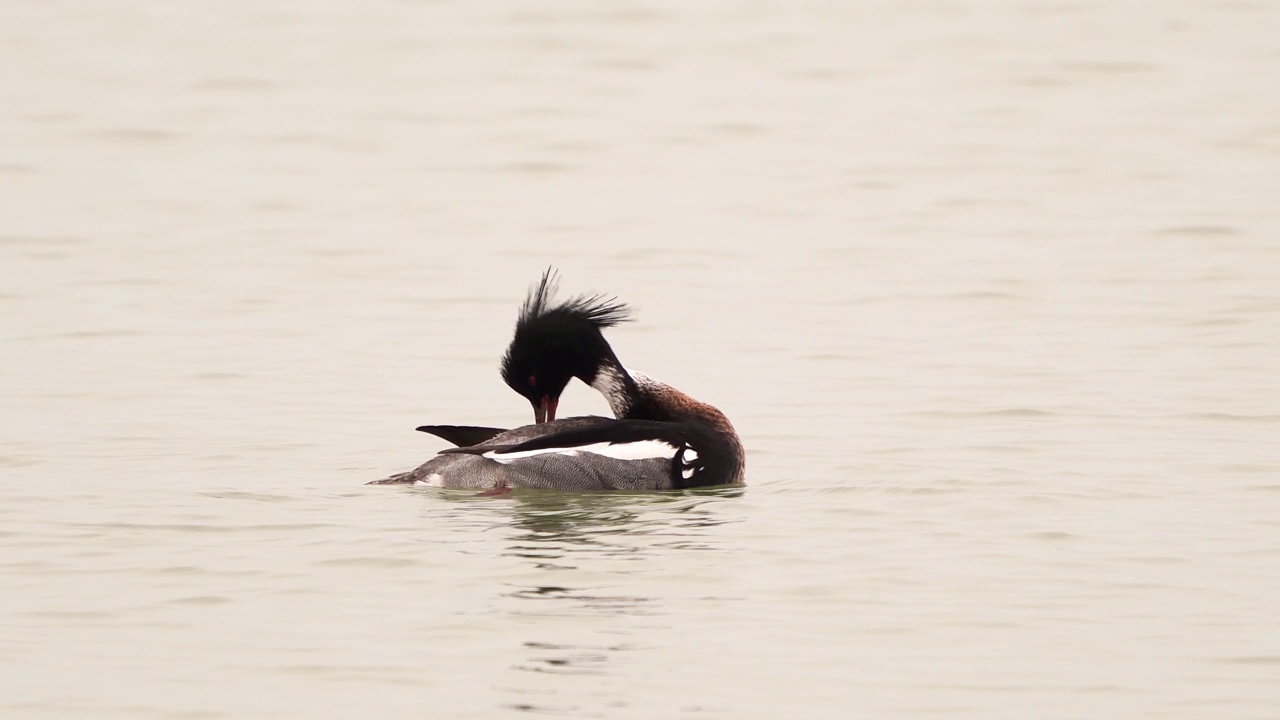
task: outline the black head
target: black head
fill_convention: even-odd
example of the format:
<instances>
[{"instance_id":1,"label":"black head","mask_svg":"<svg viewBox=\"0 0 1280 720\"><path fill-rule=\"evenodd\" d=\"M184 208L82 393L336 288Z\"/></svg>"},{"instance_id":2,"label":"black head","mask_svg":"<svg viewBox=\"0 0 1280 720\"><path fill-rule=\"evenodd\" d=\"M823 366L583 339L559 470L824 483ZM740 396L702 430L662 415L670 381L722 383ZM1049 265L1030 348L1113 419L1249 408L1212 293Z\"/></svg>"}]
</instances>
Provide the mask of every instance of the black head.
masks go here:
<instances>
[{"instance_id":1,"label":"black head","mask_svg":"<svg viewBox=\"0 0 1280 720\"><path fill-rule=\"evenodd\" d=\"M581 295L557 304L552 302L558 283L556 273L549 267L537 285L533 286L521 309L513 338L502 360L501 371L504 382L531 402L537 423L554 420L559 397L570 380L576 377L589 384L594 380L602 364L617 361L601 330L631 319L629 307L615 299L599 295Z\"/></svg>"}]
</instances>

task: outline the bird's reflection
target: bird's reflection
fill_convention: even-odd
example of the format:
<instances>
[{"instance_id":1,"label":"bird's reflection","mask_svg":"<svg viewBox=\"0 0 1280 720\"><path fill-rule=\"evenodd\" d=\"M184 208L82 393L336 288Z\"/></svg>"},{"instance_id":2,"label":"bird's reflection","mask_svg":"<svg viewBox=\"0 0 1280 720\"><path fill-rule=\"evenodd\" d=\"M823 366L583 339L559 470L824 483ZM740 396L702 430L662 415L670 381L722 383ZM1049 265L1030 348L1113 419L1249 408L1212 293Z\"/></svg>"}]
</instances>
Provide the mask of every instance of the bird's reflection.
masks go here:
<instances>
[{"instance_id":1,"label":"bird's reflection","mask_svg":"<svg viewBox=\"0 0 1280 720\"><path fill-rule=\"evenodd\" d=\"M547 698L535 698L546 683L528 675L607 675L618 657L643 646L647 628L667 613L661 586L650 573L663 567L670 556L719 547L709 530L735 519L723 510L724 501L742 495L739 488L688 493L631 494L516 493L511 496L509 533L504 554L528 562L544 580L509 587L502 601L510 615L523 618L541 617L552 621L534 625L519 649L520 659L511 668L527 680L513 679L507 689L521 700L506 707L531 712L567 711L543 704Z\"/></svg>"},{"instance_id":2,"label":"bird's reflection","mask_svg":"<svg viewBox=\"0 0 1280 720\"><path fill-rule=\"evenodd\" d=\"M512 494L512 526L526 531L524 538L538 540L591 541L595 537L624 533L661 531L664 525L679 527L709 527L725 523L725 519L715 517L710 511L710 505L725 498L739 497L743 492L741 488L726 488L697 492L655 494L530 492Z\"/></svg>"},{"instance_id":3,"label":"bird's reflection","mask_svg":"<svg viewBox=\"0 0 1280 720\"><path fill-rule=\"evenodd\" d=\"M633 649L625 644L604 646L583 646L563 645L545 642L526 642L522 645L530 654L530 659L518 666L518 670L539 673L586 675L596 675L605 674L607 661L612 653Z\"/></svg>"},{"instance_id":4,"label":"bird's reflection","mask_svg":"<svg viewBox=\"0 0 1280 720\"><path fill-rule=\"evenodd\" d=\"M511 533L505 555L530 561L536 569L559 572L556 578L580 576L570 571L582 569L613 574L629 574L644 569L630 565L668 552L710 548L709 544L698 539L706 529L729 522L706 505L740 494L739 488L726 495L724 491L694 494L594 494L534 493L514 495L511 509ZM509 596L537 601L569 601L576 612L649 613L653 598L633 595L603 595L584 587L566 587L558 583L518 587Z\"/></svg>"},{"instance_id":5,"label":"bird's reflection","mask_svg":"<svg viewBox=\"0 0 1280 720\"><path fill-rule=\"evenodd\" d=\"M498 590L494 608L528 631L518 638L509 667L513 674L497 686L510 701L503 708L533 713L575 714L581 706L561 704L560 685L549 684L551 677L609 675L619 656L644 649L654 627L662 627L681 591L663 592L669 585L663 574L686 563L681 557L693 552L721 552L729 549L715 528L738 521L732 500L744 494L742 488L717 488L675 493L579 493L521 490L493 498L445 494L490 531L502 532L501 553L526 569L513 571ZM481 506L463 507L472 500Z\"/></svg>"}]
</instances>

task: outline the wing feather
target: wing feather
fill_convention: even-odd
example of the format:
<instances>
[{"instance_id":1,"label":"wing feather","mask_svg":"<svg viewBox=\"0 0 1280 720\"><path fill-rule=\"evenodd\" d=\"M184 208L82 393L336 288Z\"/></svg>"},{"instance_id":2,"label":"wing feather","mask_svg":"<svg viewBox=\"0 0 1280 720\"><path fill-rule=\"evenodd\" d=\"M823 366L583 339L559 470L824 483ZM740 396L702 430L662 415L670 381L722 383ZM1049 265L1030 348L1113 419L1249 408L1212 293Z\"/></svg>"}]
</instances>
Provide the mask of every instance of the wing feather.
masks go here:
<instances>
[{"instance_id":1,"label":"wing feather","mask_svg":"<svg viewBox=\"0 0 1280 720\"><path fill-rule=\"evenodd\" d=\"M416 430L437 436L457 446L466 447L486 442L507 431L504 429L479 426L433 425L424 425L416 428Z\"/></svg>"}]
</instances>

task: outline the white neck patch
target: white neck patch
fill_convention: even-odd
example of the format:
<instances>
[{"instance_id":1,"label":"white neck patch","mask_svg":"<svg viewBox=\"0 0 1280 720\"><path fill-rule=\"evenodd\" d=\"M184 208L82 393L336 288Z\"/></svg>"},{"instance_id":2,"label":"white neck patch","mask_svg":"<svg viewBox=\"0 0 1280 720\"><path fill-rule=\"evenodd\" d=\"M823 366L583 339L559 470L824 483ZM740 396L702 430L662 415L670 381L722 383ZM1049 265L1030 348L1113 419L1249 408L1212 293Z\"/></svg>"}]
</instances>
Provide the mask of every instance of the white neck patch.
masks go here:
<instances>
[{"instance_id":1,"label":"white neck patch","mask_svg":"<svg viewBox=\"0 0 1280 720\"><path fill-rule=\"evenodd\" d=\"M627 389L624 373L630 374L630 372L613 365L607 365L600 368L591 386L603 395L608 402L615 417L623 417L631 407L631 399Z\"/></svg>"}]
</instances>

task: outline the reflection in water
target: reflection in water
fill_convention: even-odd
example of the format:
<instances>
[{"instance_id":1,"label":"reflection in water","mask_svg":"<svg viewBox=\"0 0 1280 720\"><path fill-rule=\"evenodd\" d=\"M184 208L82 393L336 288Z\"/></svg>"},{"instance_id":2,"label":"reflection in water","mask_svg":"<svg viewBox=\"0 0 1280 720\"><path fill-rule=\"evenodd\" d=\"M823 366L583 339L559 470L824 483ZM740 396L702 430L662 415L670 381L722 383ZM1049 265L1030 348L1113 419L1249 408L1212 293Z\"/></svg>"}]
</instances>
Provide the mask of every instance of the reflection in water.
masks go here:
<instances>
[{"instance_id":1,"label":"reflection in water","mask_svg":"<svg viewBox=\"0 0 1280 720\"><path fill-rule=\"evenodd\" d=\"M517 698L503 707L533 713L583 713L582 705L547 704L549 690L554 698L567 676L609 677L617 673L620 657L643 646L643 638L668 623L654 621L667 615L670 601L655 591L663 585L654 580L668 555L717 549L717 542L707 531L737 519L720 511L725 501L741 496L741 487L668 494L620 494L516 493L511 496L510 536L505 555L523 560L538 574L533 583L516 587L501 598L509 616L530 628L517 653L524 658L511 666L518 676L503 689ZM605 704L626 704L620 695ZM538 624L528 625L528 618L538 618ZM609 692L596 686L595 695ZM557 684L546 685L552 676Z\"/></svg>"},{"instance_id":2,"label":"reflection in water","mask_svg":"<svg viewBox=\"0 0 1280 720\"><path fill-rule=\"evenodd\" d=\"M729 520L714 513L715 506L725 498L737 498L744 492L742 488L719 488L695 492L660 494L585 494L536 492L511 494L514 501L512 526L527 531L514 539L540 547L564 543L576 546L609 546L609 537L624 535L697 536L699 530L723 524Z\"/></svg>"},{"instance_id":3,"label":"reflection in water","mask_svg":"<svg viewBox=\"0 0 1280 720\"><path fill-rule=\"evenodd\" d=\"M529 560L535 569L557 573L557 577L573 577L593 570L592 561L608 559L609 574L630 574L644 569L617 565L615 561L643 561L669 552L713 549L714 544L701 539L706 530L732 521L716 513L715 507L726 498L740 497L740 487L690 493L656 494L579 494L538 492L513 494L511 527L516 530L504 555ZM519 588L508 596L529 600L556 601L554 613L589 614L599 612L640 614L652 612L653 598L602 594L580 587L541 583ZM545 613L550 609L541 607L533 612ZM515 612L530 612L526 607Z\"/></svg>"},{"instance_id":4,"label":"reflection in water","mask_svg":"<svg viewBox=\"0 0 1280 720\"><path fill-rule=\"evenodd\" d=\"M484 613L498 616L487 621L505 629L505 662L494 685L501 710L574 717L599 717L602 709L629 707L632 687L620 682L644 654L663 644L671 627L680 626L682 613L707 601L716 602L697 584L671 583L671 571L688 566L692 554L732 552L740 543L716 530L742 520L742 487L701 489L671 493L573 493L521 489L501 496L481 497L476 492L407 487L403 491L431 499L425 508L436 526L444 522L457 530L458 552L495 554L511 562Z\"/></svg>"},{"instance_id":5,"label":"reflection in water","mask_svg":"<svg viewBox=\"0 0 1280 720\"><path fill-rule=\"evenodd\" d=\"M623 644L607 646L573 646L542 642L524 642L523 647L532 653L532 657L526 662L517 666L518 670L531 672L561 674L592 674L599 675L605 673L605 665L610 653L632 649L634 647Z\"/></svg>"},{"instance_id":6,"label":"reflection in water","mask_svg":"<svg viewBox=\"0 0 1280 720\"><path fill-rule=\"evenodd\" d=\"M591 614L612 616L623 615L652 615L656 598L627 595L612 595L596 593L587 588L572 588L552 586L536 586L509 593L508 597L542 601L554 601L554 605L516 610L513 614L549 616L556 615L582 616Z\"/></svg>"}]
</instances>

